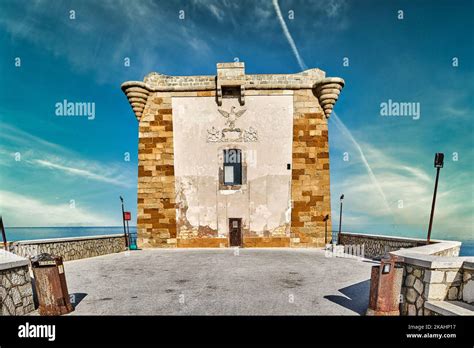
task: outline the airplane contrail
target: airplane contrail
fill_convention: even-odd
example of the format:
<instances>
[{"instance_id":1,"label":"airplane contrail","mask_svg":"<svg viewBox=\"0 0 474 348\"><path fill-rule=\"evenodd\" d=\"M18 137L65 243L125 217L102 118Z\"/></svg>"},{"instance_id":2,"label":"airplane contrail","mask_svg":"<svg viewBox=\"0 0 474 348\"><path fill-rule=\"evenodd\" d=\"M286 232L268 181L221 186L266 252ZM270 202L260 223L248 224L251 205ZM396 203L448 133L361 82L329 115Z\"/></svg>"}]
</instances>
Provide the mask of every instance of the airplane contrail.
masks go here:
<instances>
[{"instance_id":1,"label":"airplane contrail","mask_svg":"<svg viewBox=\"0 0 474 348\"><path fill-rule=\"evenodd\" d=\"M333 110L331 119L334 119L336 126L342 133L346 134L351 141L354 145L359 153L360 156L365 167L370 179L383 199L385 207L389 213L392 213L390 206L388 204L387 199L377 179L370 166L362 149L349 130L340 119Z\"/></svg>"},{"instance_id":2,"label":"airplane contrail","mask_svg":"<svg viewBox=\"0 0 474 348\"><path fill-rule=\"evenodd\" d=\"M299 52L291 35L285 22L280 9L278 2L278 0L273 0L273 4L278 18L282 27L284 34L287 39L294 54L297 60L301 70L307 70L307 67L303 60L299 54Z\"/></svg>"},{"instance_id":3,"label":"airplane contrail","mask_svg":"<svg viewBox=\"0 0 474 348\"><path fill-rule=\"evenodd\" d=\"M368 162L362 149L355 139L350 131L340 119L334 111L331 114L335 116L333 118L337 127L341 132L346 134L355 146L360 156L368 174L370 179L383 199L385 207L388 212L392 213L389 205L388 205L386 197L379 183ZM277 0L273 0L273 4L278 18L282 27L282 29L295 57L297 60L301 70L306 70L307 67L300 55L298 50L285 22L283 17Z\"/></svg>"}]
</instances>

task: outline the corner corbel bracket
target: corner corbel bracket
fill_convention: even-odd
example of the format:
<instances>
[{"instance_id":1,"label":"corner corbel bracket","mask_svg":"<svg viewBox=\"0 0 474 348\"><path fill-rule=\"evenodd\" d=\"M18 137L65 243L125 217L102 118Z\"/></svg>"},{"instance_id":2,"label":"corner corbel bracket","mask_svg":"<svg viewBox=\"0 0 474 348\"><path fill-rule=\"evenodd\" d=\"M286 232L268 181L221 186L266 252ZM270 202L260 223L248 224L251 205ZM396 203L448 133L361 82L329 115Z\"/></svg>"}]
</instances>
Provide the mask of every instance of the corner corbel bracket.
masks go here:
<instances>
[{"instance_id":1,"label":"corner corbel bracket","mask_svg":"<svg viewBox=\"0 0 474 348\"><path fill-rule=\"evenodd\" d=\"M321 106L324 111L326 118L329 118L334 106L338 99L341 91L344 86L345 82L342 78L334 77L329 77L323 79L315 85L315 94L317 97Z\"/></svg>"},{"instance_id":2,"label":"corner corbel bracket","mask_svg":"<svg viewBox=\"0 0 474 348\"><path fill-rule=\"evenodd\" d=\"M140 121L143 112L150 92L145 83L138 81L130 81L122 84L121 88L125 95L126 95L135 115L138 121Z\"/></svg>"}]
</instances>

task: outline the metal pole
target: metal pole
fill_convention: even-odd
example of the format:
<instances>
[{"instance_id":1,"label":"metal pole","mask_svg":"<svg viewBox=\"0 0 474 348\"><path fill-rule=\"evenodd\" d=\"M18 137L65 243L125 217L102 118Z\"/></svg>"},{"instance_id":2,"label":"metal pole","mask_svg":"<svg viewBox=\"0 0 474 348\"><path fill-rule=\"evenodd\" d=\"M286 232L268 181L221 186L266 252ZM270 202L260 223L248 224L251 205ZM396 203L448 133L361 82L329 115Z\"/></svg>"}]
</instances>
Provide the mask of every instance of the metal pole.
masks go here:
<instances>
[{"instance_id":1,"label":"metal pole","mask_svg":"<svg viewBox=\"0 0 474 348\"><path fill-rule=\"evenodd\" d=\"M340 206L340 214L339 225L338 240L337 242L339 243L339 237L341 232L342 216L342 210L343 204L341 199Z\"/></svg>"},{"instance_id":2,"label":"metal pole","mask_svg":"<svg viewBox=\"0 0 474 348\"><path fill-rule=\"evenodd\" d=\"M2 237L4 246L4 250L7 251L8 251L7 248L7 243L5 231L4 227L3 222L2 216L0 216L0 228L2 233Z\"/></svg>"},{"instance_id":3,"label":"metal pole","mask_svg":"<svg viewBox=\"0 0 474 348\"><path fill-rule=\"evenodd\" d=\"M126 221L127 234L128 238L128 243L130 247L131 244L131 238L129 230L129 223L130 222Z\"/></svg>"},{"instance_id":4,"label":"metal pole","mask_svg":"<svg viewBox=\"0 0 474 348\"><path fill-rule=\"evenodd\" d=\"M327 244L327 218L325 221L325 244Z\"/></svg>"},{"instance_id":5,"label":"metal pole","mask_svg":"<svg viewBox=\"0 0 474 348\"><path fill-rule=\"evenodd\" d=\"M431 233L433 220L434 214L436 197L437 193L438 182L440 170L440 167L437 167L437 171L436 176L435 185L432 203L430 218L429 225L427 240L427 243L425 244L429 244L430 242Z\"/></svg>"},{"instance_id":6,"label":"metal pole","mask_svg":"<svg viewBox=\"0 0 474 348\"><path fill-rule=\"evenodd\" d=\"M121 204L122 208L122 216L124 232L125 243L125 247L128 248L129 246L127 234L125 222L124 215L124 206L123 199L120 195Z\"/></svg>"}]
</instances>

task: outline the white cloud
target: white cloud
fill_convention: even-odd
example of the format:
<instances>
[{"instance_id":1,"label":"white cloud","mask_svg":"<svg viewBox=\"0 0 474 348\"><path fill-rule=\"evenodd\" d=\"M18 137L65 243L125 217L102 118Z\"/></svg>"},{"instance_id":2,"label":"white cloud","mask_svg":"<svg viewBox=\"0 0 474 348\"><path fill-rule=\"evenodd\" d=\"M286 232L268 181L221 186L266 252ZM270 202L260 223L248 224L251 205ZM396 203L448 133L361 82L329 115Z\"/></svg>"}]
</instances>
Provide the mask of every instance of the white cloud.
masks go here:
<instances>
[{"instance_id":1,"label":"white cloud","mask_svg":"<svg viewBox=\"0 0 474 348\"><path fill-rule=\"evenodd\" d=\"M121 158L114 162L101 162L86 158L57 144L52 143L9 125L3 124L0 130L0 142L3 146L0 150L0 164L3 168L0 172L0 180L3 189L0 193L0 211L9 226L107 226L116 225L117 221L109 217L114 216L107 205L98 205L97 198L109 202L111 195L116 197L136 187L135 174L136 166L128 162L123 162ZM15 151L21 153L21 161L15 161L14 155ZM70 197L74 197L75 207L70 207Z\"/></svg>"},{"instance_id":2,"label":"white cloud","mask_svg":"<svg viewBox=\"0 0 474 348\"><path fill-rule=\"evenodd\" d=\"M4 217L8 219L5 223L12 227L17 226L110 226L118 224L114 220L78 206L72 208L69 203L59 204L53 204L42 201L36 198L25 196L7 191L0 191L0 209Z\"/></svg>"},{"instance_id":3,"label":"white cloud","mask_svg":"<svg viewBox=\"0 0 474 348\"><path fill-rule=\"evenodd\" d=\"M181 50L191 52L196 59L207 54L210 50L201 28L193 22L187 12L185 20L178 20L179 8L149 0L134 1L116 0L107 0L98 2L86 2L82 5L70 5L65 2L55 2L39 3L33 7L12 3L0 12L0 28L11 35L14 40L26 40L57 57L64 57L79 71L94 71L97 81L101 83L116 78L117 72L125 74L129 71L122 69L124 57L130 57L132 62L131 69L136 69L136 73L148 74L150 69L156 69L158 65L163 64L162 59L157 59L157 52ZM154 66L150 67L145 64L150 55L154 56ZM76 11L76 19L72 20L68 17L70 8ZM215 13L221 15L223 14L216 8Z\"/></svg>"},{"instance_id":4,"label":"white cloud","mask_svg":"<svg viewBox=\"0 0 474 348\"><path fill-rule=\"evenodd\" d=\"M122 187L134 187L135 183L133 179L132 167L124 163L118 161L111 163L100 163L83 157L61 146L32 135L15 127L3 123L0 127L0 138L3 149L0 150L0 165L8 166L11 163L16 163L13 157L16 152L21 153L21 163L35 167L35 171L39 168L43 168L78 179L87 179Z\"/></svg>"},{"instance_id":5,"label":"white cloud","mask_svg":"<svg viewBox=\"0 0 474 348\"><path fill-rule=\"evenodd\" d=\"M332 0L325 2L325 4L324 9L328 17L332 18L337 17L339 16L342 10L346 4L346 0Z\"/></svg>"},{"instance_id":6,"label":"white cloud","mask_svg":"<svg viewBox=\"0 0 474 348\"><path fill-rule=\"evenodd\" d=\"M434 187L435 171L433 167L422 168L415 164L411 164L392 154L366 142L358 144L365 155L367 163L379 185L379 190L368 173L366 166L362 164L358 151L343 137L333 135L335 148L352 153L355 157L344 167L348 174L337 172L339 180L332 183L333 194L345 193L344 207L347 217L343 217L343 221L346 226L351 224L361 226L378 225L381 233L395 225L410 233L419 233L423 236L427 231ZM446 173L442 170L436 203L433 229L435 238L445 238L474 239L474 221L472 211L474 211L474 202L466 197L466 191L473 187L469 175L455 170ZM338 201L333 200L333 215L338 216L339 208ZM384 196L391 210L384 208ZM337 216L332 223L338 223ZM336 170L333 164L332 171ZM334 225L333 230L338 226ZM356 232L365 232L361 230Z\"/></svg>"},{"instance_id":7,"label":"white cloud","mask_svg":"<svg viewBox=\"0 0 474 348\"><path fill-rule=\"evenodd\" d=\"M107 183L119 186L128 187L130 186L129 182L125 181L124 178L119 179L117 178L111 177L106 174L99 174L89 171L91 170L84 169L68 166L63 165L46 160L35 159L31 162L50 169L57 170L65 173L69 175L81 177L93 180Z\"/></svg>"},{"instance_id":8,"label":"white cloud","mask_svg":"<svg viewBox=\"0 0 474 348\"><path fill-rule=\"evenodd\" d=\"M7 124L4 122L0 122L0 137L6 140L14 143L18 146L30 146L34 143L36 147L41 147L56 151L59 150L64 150L61 146L51 142L45 140Z\"/></svg>"},{"instance_id":9,"label":"white cloud","mask_svg":"<svg viewBox=\"0 0 474 348\"><path fill-rule=\"evenodd\" d=\"M384 192L381 187L375 175L374 174L372 169L367 160L363 150L362 149L359 144L352 135L352 134L347 128L344 124L339 118L334 111L332 114L336 125L339 129L344 135L345 137L351 141L351 145L356 149L356 152L364 165L367 173L370 179L373 186L378 192L383 200L381 200L388 213L391 210L387 203L387 199Z\"/></svg>"},{"instance_id":10,"label":"white cloud","mask_svg":"<svg viewBox=\"0 0 474 348\"><path fill-rule=\"evenodd\" d=\"M209 4L209 8L211 12L219 21L223 21L224 17L223 11L218 8L218 7L213 4Z\"/></svg>"}]
</instances>

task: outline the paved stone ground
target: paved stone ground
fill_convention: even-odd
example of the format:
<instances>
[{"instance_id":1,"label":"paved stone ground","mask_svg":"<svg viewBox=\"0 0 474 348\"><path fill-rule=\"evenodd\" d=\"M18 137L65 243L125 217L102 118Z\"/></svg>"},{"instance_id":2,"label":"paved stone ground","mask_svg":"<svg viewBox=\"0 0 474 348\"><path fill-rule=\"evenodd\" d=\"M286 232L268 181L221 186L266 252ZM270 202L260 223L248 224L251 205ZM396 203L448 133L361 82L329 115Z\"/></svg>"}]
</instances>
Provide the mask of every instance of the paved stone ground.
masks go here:
<instances>
[{"instance_id":1,"label":"paved stone ground","mask_svg":"<svg viewBox=\"0 0 474 348\"><path fill-rule=\"evenodd\" d=\"M76 309L74 315L234 315L355 315L364 314L368 304L371 262L345 258L325 257L325 251L312 249L289 249L283 248L261 249L239 249L239 256L235 255L236 249L151 249L100 256L92 258L66 262L65 269L69 291L76 299Z\"/></svg>"}]
</instances>

